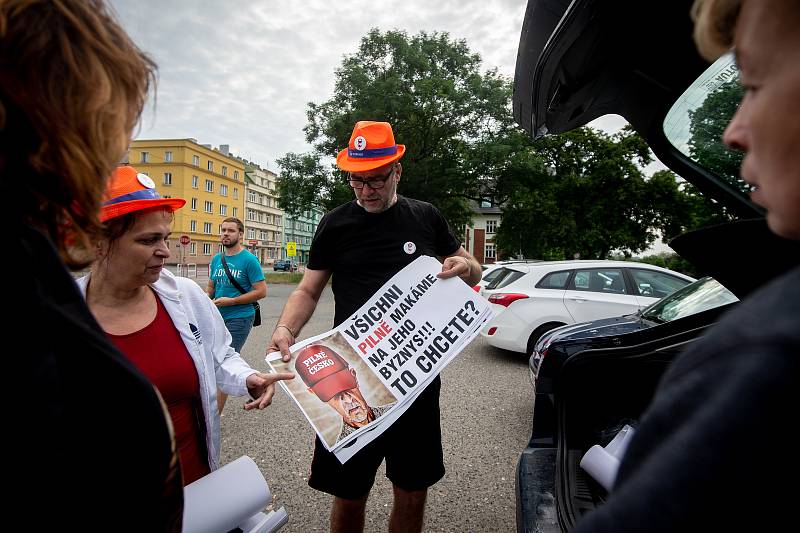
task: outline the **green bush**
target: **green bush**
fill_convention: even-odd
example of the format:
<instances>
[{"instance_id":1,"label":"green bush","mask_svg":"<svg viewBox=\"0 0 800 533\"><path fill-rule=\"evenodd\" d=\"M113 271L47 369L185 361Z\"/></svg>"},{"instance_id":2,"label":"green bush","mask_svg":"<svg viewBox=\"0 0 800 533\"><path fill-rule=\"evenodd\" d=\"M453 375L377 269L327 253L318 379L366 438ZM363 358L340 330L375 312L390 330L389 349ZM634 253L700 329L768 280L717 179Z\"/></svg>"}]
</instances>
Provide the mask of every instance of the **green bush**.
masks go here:
<instances>
[{"instance_id":1,"label":"green bush","mask_svg":"<svg viewBox=\"0 0 800 533\"><path fill-rule=\"evenodd\" d=\"M287 272L265 272L265 279L267 284L298 284L302 278L303 274L298 272L289 273Z\"/></svg>"}]
</instances>

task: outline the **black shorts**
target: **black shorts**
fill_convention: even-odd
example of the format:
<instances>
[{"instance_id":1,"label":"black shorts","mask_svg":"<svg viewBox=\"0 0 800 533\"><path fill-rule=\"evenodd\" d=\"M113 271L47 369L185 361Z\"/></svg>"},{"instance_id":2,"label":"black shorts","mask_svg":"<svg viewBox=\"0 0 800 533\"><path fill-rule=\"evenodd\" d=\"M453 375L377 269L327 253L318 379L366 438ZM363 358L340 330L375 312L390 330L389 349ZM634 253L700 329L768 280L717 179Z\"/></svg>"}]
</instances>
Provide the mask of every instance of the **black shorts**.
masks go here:
<instances>
[{"instance_id":1,"label":"black shorts","mask_svg":"<svg viewBox=\"0 0 800 533\"><path fill-rule=\"evenodd\" d=\"M394 424L342 465L334 454L327 451L317 436L308 485L313 488L346 499L360 499L368 494L374 482L377 471L384 458L386 459L386 474L388 479L399 488L409 491L425 490L441 479L445 472L441 436L439 399L441 383L438 375Z\"/></svg>"}]
</instances>

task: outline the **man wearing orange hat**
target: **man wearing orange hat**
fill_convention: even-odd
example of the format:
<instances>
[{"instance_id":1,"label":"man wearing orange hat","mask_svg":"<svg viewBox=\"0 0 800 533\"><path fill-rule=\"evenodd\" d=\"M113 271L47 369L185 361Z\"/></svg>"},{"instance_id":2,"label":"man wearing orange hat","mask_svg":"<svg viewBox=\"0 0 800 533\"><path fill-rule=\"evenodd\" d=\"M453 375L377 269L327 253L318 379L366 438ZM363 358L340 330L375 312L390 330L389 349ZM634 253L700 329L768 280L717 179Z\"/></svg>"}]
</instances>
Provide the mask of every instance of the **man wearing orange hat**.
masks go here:
<instances>
[{"instance_id":1,"label":"man wearing orange hat","mask_svg":"<svg viewBox=\"0 0 800 533\"><path fill-rule=\"evenodd\" d=\"M334 327L343 322L392 276L421 255L444 258L440 278L461 277L469 286L478 282L481 270L480 265L461 245L438 210L431 204L397 195L397 189L402 173L401 159L406 146L396 144L390 123L361 121L356 124L347 147L337 155L337 166L348 174L347 178L356 199L331 210L321 221L311 246L309 262L302 281L289 298L273 335L270 351L281 350L285 362L290 360L289 347L313 313L322 291L331 277L335 301ZM316 439L309 486L334 495L331 517L331 531L363 530L366 502L379 466L386 458L386 473L394 487L394 501L389 527L390 531L421 531L427 490L444 475L439 412L440 381L438 376L392 426L343 465Z\"/></svg>"}]
</instances>

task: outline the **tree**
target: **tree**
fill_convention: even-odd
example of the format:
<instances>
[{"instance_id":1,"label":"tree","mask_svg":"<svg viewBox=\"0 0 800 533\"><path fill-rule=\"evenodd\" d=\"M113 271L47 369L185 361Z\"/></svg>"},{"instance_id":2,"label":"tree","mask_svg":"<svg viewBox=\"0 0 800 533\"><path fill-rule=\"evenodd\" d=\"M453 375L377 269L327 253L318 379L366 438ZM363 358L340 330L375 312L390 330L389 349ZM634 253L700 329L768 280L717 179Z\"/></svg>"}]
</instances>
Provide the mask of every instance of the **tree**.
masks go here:
<instances>
[{"instance_id":1,"label":"tree","mask_svg":"<svg viewBox=\"0 0 800 533\"><path fill-rule=\"evenodd\" d=\"M498 247L510 252L521 251L525 256L545 259L586 258L605 258L615 249L631 254L643 251L657 238L658 231L685 225L685 216L681 218L679 198L681 194L673 174L659 175L647 181L640 169L652 160L646 143L629 127L612 136L589 128L582 128L563 134L544 138L534 144L538 171L531 172L528 180L516 180L504 209L504 217L497 234Z\"/></svg>"},{"instance_id":2,"label":"tree","mask_svg":"<svg viewBox=\"0 0 800 533\"><path fill-rule=\"evenodd\" d=\"M435 204L454 227L463 227L471 218L468 201L494 195L493 189L504 167L502 162L516 146L507 143L510 131L516 130L510 111L511 83L493 70L481 73L481 58L470 51L464 40L452 40L447 33L420 33L412 37L401 31L381 31L374 29L361 39L357 53L346 56L337 72L333 97L322 103L308 103L308 123L304 130L308 141L314 145L316 157L331 157L347 145L354 124L359 120L383 120L392 124L396 140L407 147L400 186L400 193ZM339 171L325 173L324 183L319 183L318 203L330 207L353 197Z\"/></svg>"},{"instance_id":3,"label":"tree","mask_svg":"<svg viewBox=\"0 0 800 533\"><path fill-rule=\"evenodd\" d=\"M318 204L320 193L324 194L329 186L326 173L318 157L313 154L296 154L290 152L275 161L281 169L281 175L277 181L276 188L280 207L289 215L295 218Z\"/></svg>"}]
</instances>

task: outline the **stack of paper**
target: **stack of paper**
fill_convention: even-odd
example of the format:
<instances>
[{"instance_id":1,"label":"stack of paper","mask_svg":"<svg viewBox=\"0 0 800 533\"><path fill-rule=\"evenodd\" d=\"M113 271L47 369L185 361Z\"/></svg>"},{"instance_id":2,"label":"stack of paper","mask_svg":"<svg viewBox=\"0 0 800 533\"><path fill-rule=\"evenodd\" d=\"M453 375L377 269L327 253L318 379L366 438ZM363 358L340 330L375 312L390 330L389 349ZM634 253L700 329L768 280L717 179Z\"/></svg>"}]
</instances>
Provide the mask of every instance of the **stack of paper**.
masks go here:
<instances>
[{"instance_id":1,"label":"stack of paper","mask_svg":"<svg viewBox=\"0 0 800 533\"><path fill-rule=\"evenodd\" d=\"M291 362L284 364L279 353L268 354L267 361L273 370L297 373L295 380L281 383L303 412L326 447L343 463L377 437L407 409L425 388L472 340L492 315L489 303L458 278L437 279L442 266L435 258L423 256L417 259L393 277L347 320L335 329L293 345Z\"/></svg>"}]
</instances>

